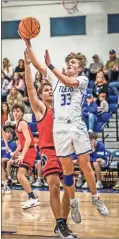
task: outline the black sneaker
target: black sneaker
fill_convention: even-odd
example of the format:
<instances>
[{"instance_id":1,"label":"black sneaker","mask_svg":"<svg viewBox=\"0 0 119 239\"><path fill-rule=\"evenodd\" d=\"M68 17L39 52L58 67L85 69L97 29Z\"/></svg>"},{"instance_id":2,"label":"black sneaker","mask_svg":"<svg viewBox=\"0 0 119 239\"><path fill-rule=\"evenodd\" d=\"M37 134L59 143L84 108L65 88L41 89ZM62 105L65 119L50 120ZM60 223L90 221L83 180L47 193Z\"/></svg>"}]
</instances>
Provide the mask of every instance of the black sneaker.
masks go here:
<instances>
[{"instance_id":1,"label":"black sneaker","mask_svg":"<svg viewBox=\"0 0 119 239\"><path fill-rule=\"evenodd\" d=\"M79 237L77 235L73 233L73 231L69 229L68 225L66 224L67 231L75 238Z\"/></svg>"},{"instance_id":2,"label":"black sneaker","mask_svg":"<svg viewBox=\"0 0 119 239\"><path fill-rule=\"evenodd\" d=\"M54 233L60 237L61 238L74 238L73 235L71 235L67 229L67 225L62 222L57 222L56 226L54 230Z\"/></svg>"},{"instance_id":3,"label":"black sneaker","mask_svg":"<svg viewBox=\"0 0 119 239\"><path fill-rule=\"evenodd\" d=\"M12 180L10 179L9 178L7 182L8 186L12 186Z\"/></svg>"}]
</instances>

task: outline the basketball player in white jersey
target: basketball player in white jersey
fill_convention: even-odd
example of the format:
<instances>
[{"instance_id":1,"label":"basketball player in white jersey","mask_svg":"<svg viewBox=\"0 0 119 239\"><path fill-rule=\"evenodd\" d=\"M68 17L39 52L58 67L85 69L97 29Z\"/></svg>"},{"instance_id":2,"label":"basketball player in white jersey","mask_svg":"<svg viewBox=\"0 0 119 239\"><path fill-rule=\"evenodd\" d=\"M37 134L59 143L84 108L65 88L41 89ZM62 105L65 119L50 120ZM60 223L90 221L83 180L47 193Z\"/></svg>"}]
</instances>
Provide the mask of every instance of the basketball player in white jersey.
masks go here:
<instances>
[{"instance_id":1,"label":"basketball player in white jersey","mask_svg":"<svg viewBox=\"0 0 119 239\"><path fill-rule=\"evenodd\" d=\"M51 62L48 51L46 49L45 58L45 62L50 71L38 61L33 51L30 41L26 41L26 43L30 56L32 63L45 77L47 76L52 84L54 92L54 128L53 126L54 141L57 155L60 159L62 164L64 176L64 182L67 188L70 200L71 211L72 219L77 223L81 222L80 214L78 208L78 201L75 197L75 190L73 172L73 164L71 154L75 152L78 158L78 161L80 168L83 172L92 194L92 202L97 208L100 213L104 216L108 216L108 209L100 199L96 189L96 184L94 174L90 164L90 157L89 152L91 152L91 147L86 126L82 119L82 105L86 92L88 84L88 78L83 74L86 62L86 58L80 53L76 54L72 53L66 57L67 71L67 75L63 74L52 65Z\"/></svg>"}]
</instances>

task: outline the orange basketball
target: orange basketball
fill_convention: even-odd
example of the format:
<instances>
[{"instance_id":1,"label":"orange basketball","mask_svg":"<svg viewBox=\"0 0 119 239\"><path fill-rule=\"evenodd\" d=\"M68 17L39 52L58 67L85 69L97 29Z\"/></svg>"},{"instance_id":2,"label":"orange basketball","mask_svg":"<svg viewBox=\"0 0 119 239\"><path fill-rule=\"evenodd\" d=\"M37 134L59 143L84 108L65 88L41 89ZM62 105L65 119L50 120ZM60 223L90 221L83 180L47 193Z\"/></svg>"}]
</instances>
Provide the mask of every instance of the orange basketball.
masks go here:
<instances>
[{"instance_id":1,"label":"orange basketball","mask_svg":"<svg viewBox=\"0 0 119 239\"><path fill-rule=\"evenodd\" d=\"M18 29L20 33L21 37L28 39L30 39L34 38L39 34L40 30L40 23L35 18L31 17L27 17L27 18L22 19L20 23L19 24L19 29Z\"/></svg>"}]
</instances>

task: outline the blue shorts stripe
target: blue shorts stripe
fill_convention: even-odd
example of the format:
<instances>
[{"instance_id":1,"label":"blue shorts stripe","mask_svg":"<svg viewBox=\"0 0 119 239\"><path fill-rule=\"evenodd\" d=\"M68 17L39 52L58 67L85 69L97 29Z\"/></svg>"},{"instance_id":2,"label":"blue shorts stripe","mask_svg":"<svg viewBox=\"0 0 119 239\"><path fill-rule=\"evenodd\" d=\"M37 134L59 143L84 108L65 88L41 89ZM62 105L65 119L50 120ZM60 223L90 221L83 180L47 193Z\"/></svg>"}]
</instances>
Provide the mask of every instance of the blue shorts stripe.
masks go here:
<instances>
[{"instance_id":1,"label":"blue shorts stripe","mask_svg":"<svg viewBox=\"0 0 119 239\"><path fill-rule=\"evenodd\" d=\"M79 154L76 154L76 156L82 155L90 152L92 153L92 149L91 149L87 151Z\"/></svg>"}]
</instances>

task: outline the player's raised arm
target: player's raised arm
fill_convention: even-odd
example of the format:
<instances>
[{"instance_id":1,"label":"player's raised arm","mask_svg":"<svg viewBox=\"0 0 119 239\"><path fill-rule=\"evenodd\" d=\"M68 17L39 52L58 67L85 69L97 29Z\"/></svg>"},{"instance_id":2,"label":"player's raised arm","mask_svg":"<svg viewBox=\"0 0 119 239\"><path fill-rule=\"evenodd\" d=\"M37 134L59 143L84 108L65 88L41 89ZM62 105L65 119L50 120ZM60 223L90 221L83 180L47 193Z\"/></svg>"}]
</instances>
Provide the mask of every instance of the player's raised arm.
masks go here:
<instances>
[{"instance_id":1,"label":"player's raised arm","mask_svg":"<svg viewBox=\"0 0 119 239\"><path fill-rule=\"evenodd\" d=\"M25 42L29 53L29 55L31 59L31 61L34 66L38 71L42 73L45 78L47 75L47 67L46 69L45 65L41 64L37 58L37 56L35 54L31 44L30 40L24 39Z\"/></svg>"},{"instance_id":2,"label":"player's raised arm","mask_svg":"<svg viewBox=\"0 0 119 239\"><path fill-rule=\"evenodd\" d=\"M29 98L32 109L35 114L35 115L38 121L39 119L40 121L40 115L42 118L42 114L44 114L46 108L42 101L40 100L39 99L37 95L36 89L35 89L32 77L31 69L30 64L31 62L28 51L26 49L24 53L25 63L25 80L27 88Z\"/></svg>"},{"instance_id":3,"label":"player's raised arm","mask_svg":"<svg viewBox=\"0 0 119 239\"><path fill-rule=\"evenodd\" d=\"M63 74L52 65L48 50L45 51L45 57L44 55L45 59L45 62L47 66L54 74L64 85L68 86L75 87L79 86L79 82L74 78L74 75L73 77L69 77Z\"/></svg>"}]
</instances>

